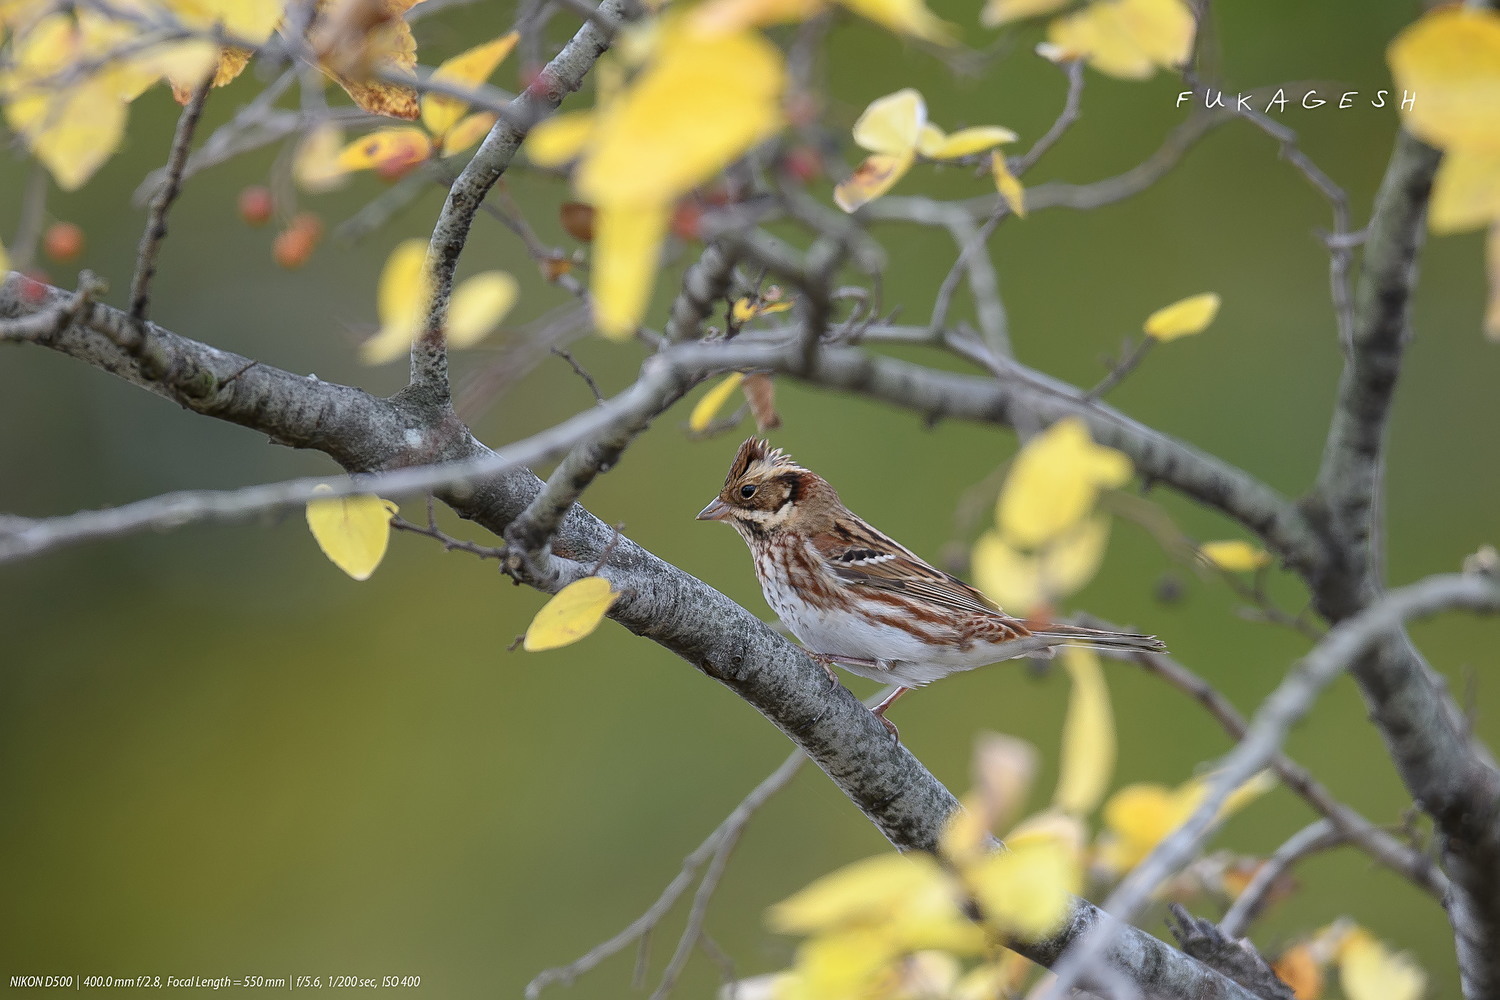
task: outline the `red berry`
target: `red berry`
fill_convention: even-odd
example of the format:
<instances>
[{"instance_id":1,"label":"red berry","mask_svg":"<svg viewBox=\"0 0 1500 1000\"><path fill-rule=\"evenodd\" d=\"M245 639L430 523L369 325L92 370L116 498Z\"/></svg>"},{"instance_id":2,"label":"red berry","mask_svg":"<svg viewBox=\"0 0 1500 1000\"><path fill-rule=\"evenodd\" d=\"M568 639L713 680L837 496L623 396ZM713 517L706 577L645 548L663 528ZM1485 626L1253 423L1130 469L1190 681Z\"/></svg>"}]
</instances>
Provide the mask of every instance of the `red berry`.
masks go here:
<instances>
[{"instance_id":1,"label":"red berry","mask_svg":"<svg viewBox=\"0 0 1500 1000\"><path fill-rule=\"evenodd\" d=\"M257 226L265 224L272 216L274 209L273 197L269 189L260 185L253 185L245 188L239 193L238 208L241 217L248 225Z\"/></svg>"},{"instance_id":2,"label":"red berry","mask_svg":"<svg viewBox=\"0 0 1500 1000\"><path fill-rule=\"evenodd\" d=\"M57 222L48 227L43 238L43 250L47 257L57 263L68 263L78 258L83 252L85 245L84 233L81 227L72 222Z\"/></svg>"},{"instance_id":3,"label":"red berry","mask_svg":"<svg viewBox=\"0 0 1500 1000\"><path fill-rule=\"evenodd\" d=\"M293 269L301 267L311 255L321 239L323 227L320 217L311 213L300 213L291 220L287 228L278 234L273 243L273 258L282 268Z\"/></svg>"}]
</instances>

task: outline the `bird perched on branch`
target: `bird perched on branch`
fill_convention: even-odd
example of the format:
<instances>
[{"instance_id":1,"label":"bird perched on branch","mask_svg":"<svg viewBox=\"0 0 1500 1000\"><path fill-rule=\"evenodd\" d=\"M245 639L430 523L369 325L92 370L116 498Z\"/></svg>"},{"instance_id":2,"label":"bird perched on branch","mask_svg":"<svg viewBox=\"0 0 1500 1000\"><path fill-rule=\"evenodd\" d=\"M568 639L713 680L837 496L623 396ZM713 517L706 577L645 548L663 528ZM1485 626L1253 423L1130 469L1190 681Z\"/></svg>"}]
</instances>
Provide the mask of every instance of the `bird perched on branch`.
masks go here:
<instances>
[{"instance_id":1,"label":"bird perched on branch","mask_svg":"<svg viewBox=\"0 0 1500 1000\"><path fill-rule=\"evenodd\" d=\"M751 438L739 447L720 494L697 515L699 520L729 521L747 542L766 601L836 683L830 664L835 663L862 677L902 685L872 710L895 738L897 730L885 717L886 709L905 692L950 674L1020 656L1051 656L1055 647L1072 646L1126 652L1157 652L1166 647L1154 636L1108 631L1012 617L973 587L927 563L847 509L829 483L765 441Z\"/></svg>"}]
</instances>

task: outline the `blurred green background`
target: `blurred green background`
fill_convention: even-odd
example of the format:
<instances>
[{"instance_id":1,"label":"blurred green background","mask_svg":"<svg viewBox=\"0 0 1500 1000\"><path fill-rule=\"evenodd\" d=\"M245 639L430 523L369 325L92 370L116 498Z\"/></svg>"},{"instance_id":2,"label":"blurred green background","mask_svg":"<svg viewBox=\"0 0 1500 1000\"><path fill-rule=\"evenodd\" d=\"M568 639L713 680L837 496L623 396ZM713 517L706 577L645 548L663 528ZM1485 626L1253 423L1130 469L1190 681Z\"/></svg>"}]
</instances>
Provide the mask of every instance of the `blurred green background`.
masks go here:
<instances>
[{"instance_id":1,"label":"blurred green background","mask_svg":"<svg viewBox=\"0 0 1500 1000\"><path fill-rule=\"evenodd\" d=\"M788 742L745 705L668 654L608 623L584 643L544 655L505 651L543 601L469 556L401 535L373 580L355 585L321 557L298 514L245 525L198 527L69 549L0 570L0 980L13 974L418 975L433 996L515 996L540 969L569 961L632 920L676 872L681 858L789 751ZM1339 363L1319 230L1329 213L1265 135L1238 123L1211 133L1165 181L1131 201L1087 214L1055 209L1004 225L992 243L1019 356L1045 371L1088 385L1148 312L1185 295L1215 289L1225 304L1210 332L1160 349L1112 398L1123 410L1298 493L1314 474ZM390 393L403 382L403 367L361 368L351 347L373 329L377 269L398 239L427 235L442 195L435 189L363 243L325 245L296 273L272 265L270 229L250 229L236 217L237 191L265 179L277 150L265 150L194 178L173 215L153 312L169 328L292 370ZM0 350L0 510L38 516L125 502L175 489L234 486L335 470L321 455L291 453L239 428L196 417L62 356L16 347ZM1479 335L1483 291L1480 240L1437 239L1424 257L1416 330L1396 410L1388 465L1391 581L1447 570L1495 534L1497 349ZM1383 46L1421 11L1414 2L1220 4L1215 16L1223 77L1232 90L1316 79L1327 93L1360 90L1355 108L1284 112L1304 148L1350 195L1361 225L1391 143L1397 115L1365 100L1389 82ZM834 482L852 507L926 556L943 549L959 497L1015 450L1009 431L948 423L930 430L913 414L785 383L777 442ZM1182 571L1138 527L1120 521L1104 570L1073 605L1153 632L1248 711L1307 646L1289 631L1244 620L1223 584ZM783 967L794 944L763 929L763 909L831 868L886 846L821 773L810 768L756 817L715 899L707 929L745 975ZM691 517L717 489L737 437L689 443L679 405L588 493L588 507L653 550L767 616L740 539ZM914 84L940 124L1003 123L1033 141L1060 109L1062 76L1029 53L1037 28L1016 30L1012 54L981 75L953 77L934 56L853 21L835 31L828 53L830 119L847 125L871 98ZM1005 664L955 677L901 703L895 713L908 746L951 788L965 787L974 734L992 728L1033 740L1045 760L1035 800L1050 793L1067 685ZM1414 954L1433 976L1432 996L1457 995L1450 937L1439 906L1350 851L1299 868L1302 891L1257 926L1264 948L1347 914ZM177 109L160 89L135 103L127 145L83 191L49 198L49 218L80 222L89 238L82 264L108 277L121 304L144 214L126 196L165 155ZM1126 84L1089 73L1082 120L1026 180L1098 180L1137 164L1181 117L1173 78ZM1228 748L1220 729L1185 697L1123 665L1108 669L1120 725L1118 781L1178 782ZM1397 824L1408 803L1351 683L1337 683L1291 740L1290 751L1373 821ZM471 416L479 437L497 446L589 406L587 390L562 361L549 358L530 378ZM1500 740L1491 625L1455 616L1418 628L1418 641L1459 693L1473 692L1480 731ZM947 234L888 225L886 303L921 318L953 254ZM506 267L527 280L511 328L567 301L543 282L510 232L481 216L462 268ZM511 4L479 4L426 18L417 31L428 64L511 25ZM1313 815L1281 790L1234 819L1216 843L1266 853ZM554 217L564 184L516 172L508 189L545 238L566 244ZM641 350L590 341L576 353L611 393L630 382ZM917 167L896 193L981 194L986 186L963 171ZM385 188L366 176L298 206L341 221ZM633 961L627 954L553 996L625 996ZM1158 490L1152 494L1196 538L1242 537L1235 527ZM0 234L13 234L26 165L18 154L0 161ZM209 101L208 125L221 123L261 85L253 73ZM990 43L972 4L938 4L973 46ZM677 995L708 996L718 972L699 956ZM454 362L462 377L494 363L505 333ZM680 909L653 939L653 975L675 942ZM1181 601L1157 598L1164 576L1183 583ZM1274 591L1293 610L1303 593L1283 580Z\"/></svg>"}]
</instances>

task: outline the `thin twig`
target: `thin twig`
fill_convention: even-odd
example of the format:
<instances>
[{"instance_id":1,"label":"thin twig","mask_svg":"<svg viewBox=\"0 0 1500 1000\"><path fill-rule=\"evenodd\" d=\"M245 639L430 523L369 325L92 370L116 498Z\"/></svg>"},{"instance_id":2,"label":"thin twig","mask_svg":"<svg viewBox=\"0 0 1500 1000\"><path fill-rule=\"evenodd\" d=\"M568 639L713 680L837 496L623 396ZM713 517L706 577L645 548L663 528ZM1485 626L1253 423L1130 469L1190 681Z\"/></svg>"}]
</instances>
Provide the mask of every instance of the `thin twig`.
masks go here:
<instances>
[{"instance_id":1,"label":"thin twig","mask_svg":"<svg viewBox=\"0 0 1500 1000\"><path fill-rule=\"evenodd\" d=\"M1087 392L1087 399L1098 400L1121 382L1142 363L1156 341L1153 337L1147 336L1142 338L1106 375L1100 382Z\"/></svg>"},{"instance_id":2,"label":"thin twig","mask_svg":"<svg viewBox=\"0 0 1500 1000\"><path fill-rule=\"evenodd\" d=\"M1063 110L1042 137L1038 139L1026 153L1012 162L1009 167L1015 176L1020 177L1040 160L1081 116L1081 96L1085 78L1083 60L1074 60L1067 63L1063 68L1068 84Z\"/></svg>"},{"instance_id":3,"label":"thin twig","mask_svg":"<svg viewBox=\"0 0 1500 1000\"><path fill-rule=\"evenodd\" d=\"M1448 880L1425 855L1407 846L1337 799L1301 765L1282 751L1270 760L1269 765L1285 785L1336 826L1347 838L1377 862L1406 878L1441 903L1447 891ZM1206 680L1170 657L1162 654L1143 654L1133 658L1140 666L1199 702L1234 741L1242 740L1248 731L1249 724L1227 699Z\"/></svg>"},{"instance_id":4,"label":"thin twig","mask_svg":"<svg viewBox=\"0 0 1500 1000\"><path fill-rule=\"evenodd\" d=\"M695 850L686 857L679 872L644 913L615 936L596 946L568 965L546 970L538 975L528 984L525 994L527 1000L534 1000L548 986L554 983L570 983L614 955L646 937L661 921L692 884L699 869L716 856L726 839L737 839L756 811L770 798L790 782L806 759L800 751L792 754L774 771L757 785Z\"/></svg>"},{"instance_id":5,"label":"thin twig","mask_svg":"<svg viewBox=\"0 0 1500 1000\"><path fill-rule=\"evenodd\" d=\"M429 525L420 525L397 516L393 517L390 522L393 529L404 531L435 539L441 543L445 551L463 551L484 559L505 560L509 551L504 547L485 546L449 535L436 527L432 520L433 512L429 504Z\"/></svg>"},{"instance_id":6,"label":"thin twig","mask_svg":"<svg viewBox=\"0 0 1500 1000\"><path fill-rule=\"evenodd\" d=\"M1220 930L1229 937L1240 937L1263 908L1282 875L1304 858L1312 854L1330 849L1346 842L1349 838L1327 818L1322 818L1303 828L1282 844L1260 867L1219 923Z\"/></svg>"},{"instance_id":7,"label":"thin twig","mask_svg":"<svg viewBox=\"0 0 1500 1000\"><path fill-rule=\"evenodd\" d=\"M551 353L565 360L573 370L585 383L591 392L597 404L603 405L606 400L595 379L582 367L571 352L563 348L555 346L551 348Z\"/></svg>"},{"instance_id":8,"label":"thin twig","mask_svg":"<svg viewBox=\"0 0 1500 1000\"><path fill-rule=\"evenodd\" d=\"M181 189L183 174L194 135L214 79L211 73L198 85L179 117L167 163L165 181L152 202L145 231L140 242L130 293L130 319L143 326L140 344L144 344L144 323L148 314L151 282L156 272L161 245L167 234L167 216Z\"/></svg>"}]
</instances>

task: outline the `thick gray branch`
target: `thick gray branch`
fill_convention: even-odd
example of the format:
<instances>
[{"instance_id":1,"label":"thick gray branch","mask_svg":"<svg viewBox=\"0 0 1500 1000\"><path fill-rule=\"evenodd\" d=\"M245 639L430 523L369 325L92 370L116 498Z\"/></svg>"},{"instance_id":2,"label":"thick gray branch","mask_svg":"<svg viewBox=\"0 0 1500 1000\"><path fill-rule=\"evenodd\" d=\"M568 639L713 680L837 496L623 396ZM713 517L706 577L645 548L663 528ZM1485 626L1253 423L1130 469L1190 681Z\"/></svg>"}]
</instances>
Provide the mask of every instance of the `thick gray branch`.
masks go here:
<instances>
[{"instance_id":1,"label":"thick gray branch","mask_svg":"<svg viewBox=\"0 0 1500 1000\"><path fill-rule=\"evenodd\" d=\"M1353 336L1339 384L1318 479L1305 507L1325 538L1328 557L1318 571L1306 573L1318 610L1331 621L1340 621L1372 603L1382 589L1380 517L1387 430L1396 385L1411 334L1410 318L1429 195L1441 154L1402 131L1376 198L1355 295ZM1355 662L1353 671L1407 790L1437 824L1442 859L1453 883L1449 913L1454 929L1461 977L1467 998L1500 998L1500 876L1500 771L1472 737L1460 710L1402 630Z\"/></svg>"}]
</instances>

